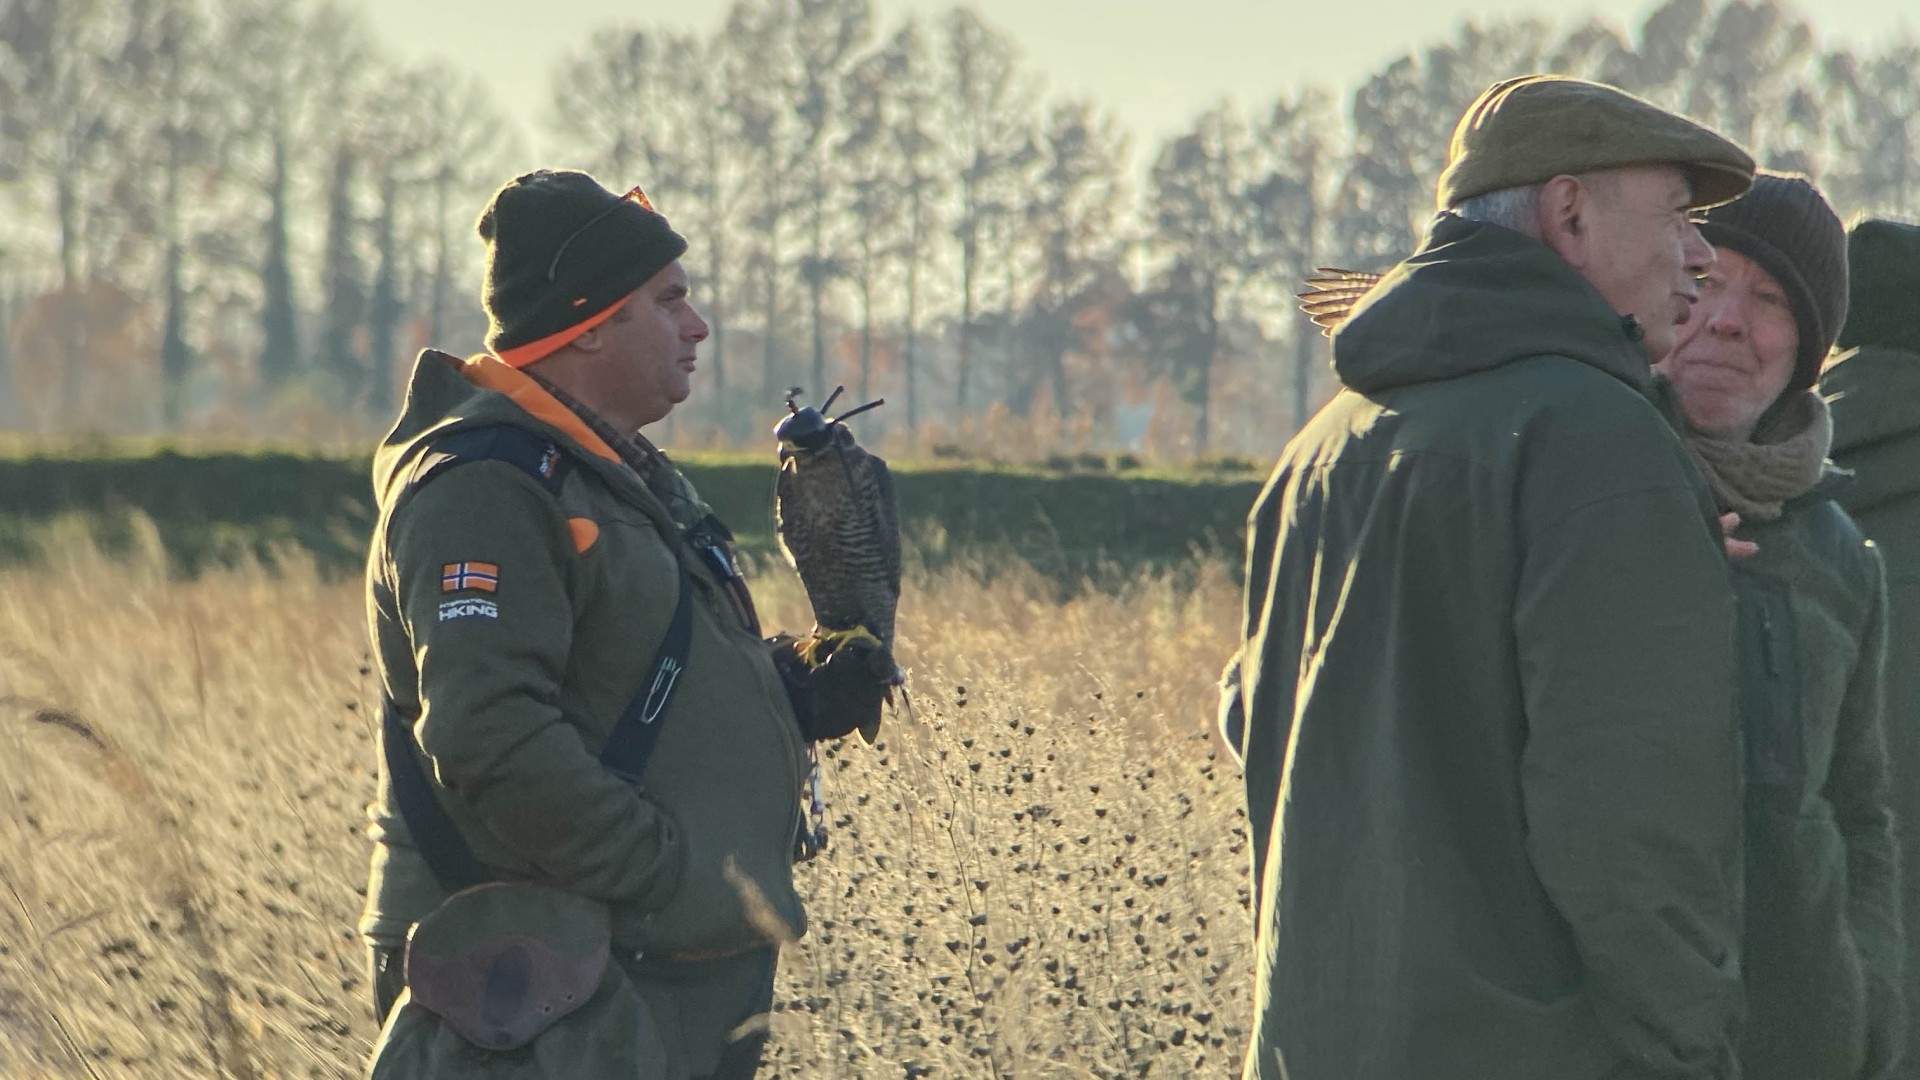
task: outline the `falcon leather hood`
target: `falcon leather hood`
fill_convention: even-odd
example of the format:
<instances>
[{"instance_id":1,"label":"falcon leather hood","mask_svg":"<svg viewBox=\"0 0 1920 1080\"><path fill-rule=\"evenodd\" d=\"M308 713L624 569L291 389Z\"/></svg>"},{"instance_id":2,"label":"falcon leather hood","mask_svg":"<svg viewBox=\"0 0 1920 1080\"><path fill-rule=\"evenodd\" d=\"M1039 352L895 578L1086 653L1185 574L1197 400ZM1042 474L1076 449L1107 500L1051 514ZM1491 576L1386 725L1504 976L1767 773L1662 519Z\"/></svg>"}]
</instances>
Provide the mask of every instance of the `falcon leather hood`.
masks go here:
<instances>
[{"instance_id":1,"label":"falcon leather hood","mask_svg":"<svg viewBox=\"0 0 1920 1080\"><path fill-rule=\"evenodd\" d=\"M1333 333L1333 366L1343 384L1364 393L1489 370L1528 356L1559 355L1596 367L1645 392L1652 384L1650 361L1630 320L1618 315L1583 278L1543 244L1508 229L1443 213L1436 217L1419 252L1384 276Z\"/></svg>"}]
</instances>

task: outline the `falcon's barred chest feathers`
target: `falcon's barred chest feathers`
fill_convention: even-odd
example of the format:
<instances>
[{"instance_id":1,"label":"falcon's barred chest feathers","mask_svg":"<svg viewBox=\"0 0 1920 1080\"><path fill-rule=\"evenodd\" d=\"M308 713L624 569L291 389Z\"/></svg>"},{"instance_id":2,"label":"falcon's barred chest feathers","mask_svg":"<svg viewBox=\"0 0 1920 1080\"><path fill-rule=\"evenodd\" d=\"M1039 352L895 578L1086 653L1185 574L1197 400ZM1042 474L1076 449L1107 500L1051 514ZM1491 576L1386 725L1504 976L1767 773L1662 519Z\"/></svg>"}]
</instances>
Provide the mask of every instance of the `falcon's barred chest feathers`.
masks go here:
<instances>
[{"instance_id":1,"label":"falcon's barred chest feathers","mask_svg":"<svg viewBox=\"0 0 1920 1080\"><path fill-rule=\"evenodd\" d=\"M884 460L860 447L843 421L882 402L874 402L829 420L824 413L841 391L837 389L820 408L798 409L788 395L789 414L776 429L780 461L775 500L776 535L783 555L798 573L815 613L817 639L863 627L891 651L901 578L901 544L898 515L890 472Z\"/></svg>"}]
</instances>

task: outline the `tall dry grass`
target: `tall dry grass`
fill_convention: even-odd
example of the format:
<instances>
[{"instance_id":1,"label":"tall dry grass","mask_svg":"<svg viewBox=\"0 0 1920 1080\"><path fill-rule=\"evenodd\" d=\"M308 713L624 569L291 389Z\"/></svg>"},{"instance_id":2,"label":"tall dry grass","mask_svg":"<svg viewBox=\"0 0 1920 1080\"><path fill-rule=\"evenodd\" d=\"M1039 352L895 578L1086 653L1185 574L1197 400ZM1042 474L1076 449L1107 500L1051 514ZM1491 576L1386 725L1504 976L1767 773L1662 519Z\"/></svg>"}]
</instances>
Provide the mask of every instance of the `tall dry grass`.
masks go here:
<instances>
[{"instance_id":1,"label":"tall dry grass","mask_svg":"<svg viewBox=\"0 0 1920 1080\"><path fill-rule=\"evenodd\" d=\"M1232 633L1236 593L1220 567L1138 578L1062 600L1056 585L1020 568L978 563L913 574L902 610L900 654L911 670L915 719L890 718L878 746L841 745L824 759L833 838L826 855L799 870L814 929L784 957L767 1076L1041 1077L1226 1075L1236 1069L1252 966L1239 779L1208 731L1215 675ZM358 586L330 582L296 560L172 581L156 542L135 559L111 563L72 537L40 568L0 573L0 1074L9 1077L357 1077L375 1032L354 924L364 892L364 805L374 779L373 695ZM790 576L768 569L756 589L771 626L804 627L804 599Z\"/></svg>"}]
</instances>

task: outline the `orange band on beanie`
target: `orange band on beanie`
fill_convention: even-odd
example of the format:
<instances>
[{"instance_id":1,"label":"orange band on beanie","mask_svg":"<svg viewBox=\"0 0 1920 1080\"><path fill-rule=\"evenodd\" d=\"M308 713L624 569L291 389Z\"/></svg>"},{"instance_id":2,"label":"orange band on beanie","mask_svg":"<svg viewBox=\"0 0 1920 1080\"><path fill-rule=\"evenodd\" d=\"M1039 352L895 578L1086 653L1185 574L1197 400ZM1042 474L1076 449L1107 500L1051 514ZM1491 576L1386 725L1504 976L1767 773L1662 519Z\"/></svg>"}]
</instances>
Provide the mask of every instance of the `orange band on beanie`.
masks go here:
<instances>
[{"instance_id":1,"label":"orange band on beanie","mask_svg":"<svg viewBox=\"0 0 1920 1080\"><path fill-rule=\"evenodd\" d=\"M624 304L624 297L622 302L614 303L606 309L576 324L537 340L495 354L501 361L514 368L520 368L537 361L565 346L612 316Z\"/></svg>"}]
</instances>

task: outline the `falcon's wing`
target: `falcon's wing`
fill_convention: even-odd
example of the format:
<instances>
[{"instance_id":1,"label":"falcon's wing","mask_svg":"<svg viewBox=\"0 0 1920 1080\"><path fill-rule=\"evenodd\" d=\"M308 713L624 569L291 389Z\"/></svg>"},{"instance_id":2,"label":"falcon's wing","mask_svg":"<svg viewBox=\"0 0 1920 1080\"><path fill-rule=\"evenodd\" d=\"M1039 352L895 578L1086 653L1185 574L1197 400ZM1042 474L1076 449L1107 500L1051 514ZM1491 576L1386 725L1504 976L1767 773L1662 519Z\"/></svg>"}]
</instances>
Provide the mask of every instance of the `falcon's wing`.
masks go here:
<instances>
[{"instance_id":1,"label":"falcon's wing","mask_svg":"<svg viewBox=\"0 0 1920 1080\"><path fill-rule=\"evenodd\" d=\"M890 581L894 595L898 596L902 572L902 540L898 508L890 470L885 461L876 457L873 459L874 485L873 511L876 523L876 539L879 543L884 564L890 570Z\"/></svg>"},{"instance_id":2,"label":"falcon's wing","mask_svg":"<svg viewBox=\"0 0 1920 1080\"><path fill-rule=\"evenodd\" d=\"M1297 294L1300 308L1328 337L1333 329L1350 315L1353 307L1378 284L1383 275L1377 273L1322 267L1316 269L1316 275L1304 281L1304 290Z\"/></svg>"},{"instance_id":3,"label":"falcon's wing","mask_svg":"<svg viewBox=\"0 0 1920 1080\"><path fill-rule=\"evenodd\" d=\"M802 475L802 466L797 458L782 463L776 482L775 513L775 534L781 552L811 592L819 566L835 561L833 550L837 535L832 522L843 500L833 497L836 493L816 475Z\"/></svg>"}]
</instances>

